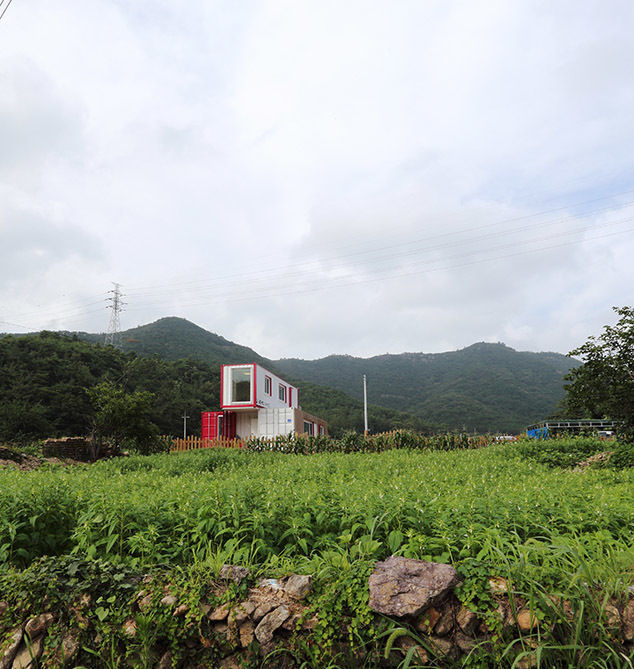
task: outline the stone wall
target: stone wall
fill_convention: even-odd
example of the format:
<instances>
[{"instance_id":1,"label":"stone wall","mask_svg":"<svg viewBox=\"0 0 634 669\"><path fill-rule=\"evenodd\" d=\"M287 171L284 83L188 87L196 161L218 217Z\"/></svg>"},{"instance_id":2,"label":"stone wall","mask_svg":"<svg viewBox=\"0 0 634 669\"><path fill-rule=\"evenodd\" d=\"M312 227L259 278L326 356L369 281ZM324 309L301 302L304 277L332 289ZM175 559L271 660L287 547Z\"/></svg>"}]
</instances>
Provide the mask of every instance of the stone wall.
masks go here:
<instances>
[{"instance_id":1,"label":"stone wall","mask_svg":"<svg viewBox=\"0 0 634 669\"><path fill-rule=\"evenodd\" d=\"M45 440L42 446L42 453L44 457L54 457L62 459L71 459L79 461L88 461L88 443L85 437L63 437L61 438L50 438Z\"/></svg>"}]
</instances>

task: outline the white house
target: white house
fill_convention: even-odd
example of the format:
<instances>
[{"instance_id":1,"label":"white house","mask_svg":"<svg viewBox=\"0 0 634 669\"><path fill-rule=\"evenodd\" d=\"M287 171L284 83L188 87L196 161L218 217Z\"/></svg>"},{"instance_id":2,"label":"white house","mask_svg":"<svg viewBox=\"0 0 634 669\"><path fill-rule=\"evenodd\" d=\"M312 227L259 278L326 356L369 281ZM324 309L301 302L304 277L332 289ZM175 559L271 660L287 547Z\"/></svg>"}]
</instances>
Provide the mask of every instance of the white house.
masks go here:
<instances>
[{"instance_id":1,"label":"white house","mask_svg":"<svg viewBox=\"0 0 634 669\"><path fill-rule=\"evenodd\" d=\"M272 437L294 433L315 435L327 433L327 423L322 420L303 411L299 405L298 389L256 363L225 365L221 366L221 411L202 412L202 424L201 435L203 439L227 438Z\"/></svg>"}]
</instances>

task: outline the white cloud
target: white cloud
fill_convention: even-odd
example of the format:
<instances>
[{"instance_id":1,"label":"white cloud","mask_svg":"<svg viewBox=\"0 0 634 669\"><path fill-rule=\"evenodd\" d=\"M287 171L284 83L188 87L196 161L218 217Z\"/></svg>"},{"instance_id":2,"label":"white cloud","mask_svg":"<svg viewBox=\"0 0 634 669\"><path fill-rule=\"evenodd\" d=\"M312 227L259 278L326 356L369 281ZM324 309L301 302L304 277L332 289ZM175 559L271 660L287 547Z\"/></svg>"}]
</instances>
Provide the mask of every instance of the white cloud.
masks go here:
<instances>
[{"instance_id":1,"label":"white cloud","mask_svg":"<svg viewBox=\"0 0 634 669\"><path fill-rule=\"evenodd\" d=\"M0 319L35 326L104 330L110 313L96 307L114 281L122 282L128 304L123 327L177 314L268 355L311 357L336 352L366 355L407 350L437 351L456 348L484 339L532 350L569 350L610 320L612 304L631 304L634 187L632 183L634 10L630 3L566 2L540 7L528 2L298 2L254 0L250 2L110 2L94 0L51 8L42 0L13 4L0 24L0 164L4 282Z\"/></svg>"}]
</instances>

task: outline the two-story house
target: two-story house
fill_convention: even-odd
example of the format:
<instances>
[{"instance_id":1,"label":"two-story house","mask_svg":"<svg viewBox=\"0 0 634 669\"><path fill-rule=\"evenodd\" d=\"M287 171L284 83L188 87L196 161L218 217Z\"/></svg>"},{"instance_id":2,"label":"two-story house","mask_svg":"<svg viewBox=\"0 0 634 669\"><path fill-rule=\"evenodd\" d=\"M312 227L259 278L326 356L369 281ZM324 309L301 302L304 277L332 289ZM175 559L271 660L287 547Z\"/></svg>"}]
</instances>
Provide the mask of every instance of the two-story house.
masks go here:
<instances>
[{"instance_id":1,"label":"two-story house","mask_svg":"<svg viewBox=\"0 0 634 669\"><path fill-rule=\"evenodd\" d=\"M272 437L294 433L314 435L327 434L327 422L303 411L299 405L298 389L256 363L223 365L221 369L221 410L203 412L201 434L203 439L229 438Z\"/></svg>"}]
</instances>

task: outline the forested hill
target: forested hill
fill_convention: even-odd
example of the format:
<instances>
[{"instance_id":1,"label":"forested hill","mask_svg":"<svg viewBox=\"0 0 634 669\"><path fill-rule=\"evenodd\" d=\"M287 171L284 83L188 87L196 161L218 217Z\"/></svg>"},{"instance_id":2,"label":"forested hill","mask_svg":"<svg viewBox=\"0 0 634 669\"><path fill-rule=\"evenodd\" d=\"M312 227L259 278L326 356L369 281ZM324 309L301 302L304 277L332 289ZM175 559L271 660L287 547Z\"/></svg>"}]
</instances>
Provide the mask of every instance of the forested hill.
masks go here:
<instances>
[{"instance_id":1,"label":"forested hill","mask_svg":"<svg viewBox=\"0 0 634 669\"><path fill-rule=\"evenodd\" d=\"M163 356L123 353L111 346L88 342L79 337L47 332L37 334L0 336L0 441L13 442L64 435L86 435L91 429L94 413L87 390L104 381L111 381L128 392L145 391L152 393L152 408L150 419L163 434L182 435L184 412L189 416L188 434L200 434L200 411L218 409L220 404L220 370L218 362L209 363L194 359L168 360L169 338L162 342ZM339 391L309 383L300 382L300 396L304 409L328 420L331 433L337 436L346 430L363 428L363 410L361 402ZM402 427L418 431L432 431L422 419L402 414L392 409L370 407L370 420L377 432ZM144 351L150 352L151 346L145 341ZM217 345L216 337L210 334L212 345ZM239 358L240 362L254 359L252 354L247 358Z\"/></svg>"},{"instance_id":2,"label":"forested hill","mask_svg":"<svg viewBox=\"0 0 634 669\"><path fill-rule=\"evenodd\" d=\"M406 413L429 425L443 426L450 429L484 432L519 432L528 424L552 414L563 396L563 377L574 363L569 357L555 353L519 352L502 344L477 343L459 351L436 354L410 353L383 355L365 359L338 355L311 361L293 359L267 360L254 351L201 328L184 319L171 317L123 332L120 339L122 349L144 355L158 354L169 361L189 357L214 365L255 361L267 366L300 387L302 405L308 410L324 409L325 394L306 383L339 390L357 401L362 401L362 375L368 376L368 401L373 405ZM333 395L328 405L330 415L338 409ZM319 396L318 404L312 401Z\"/></svg>"},{"instance_id":3,"label":"forested hill","mask_svg":"<svg viewBox=\"0 0 634 669\"><path fill-rule=\"evenodd\" d=\"M377 430L400 426L427 431L435 426L458 430L485 432L519 432L528 424L552 414L563 396L563 377L576 362L561 354L518 352L502 344L478 343L458 351L438 354L410 353L377 356L365 359L348 356L334 356L312 361L293 359L267 360L254 351L201 328L184 319L172 317L122 332L119 340L123 352L133 352L141 356L157 355L169 362L188 358L206 363L216 376L221 363L259 362L300 388L300 400L303 408L328 420L335 432L350 428L361 429L362 376L366 373L368 380L368 398L371 405L370 429ZM77 338L102 343L104 335L76 333ZM214 409L217 403L210 401L206 408Z\"/></svg>"},{"instance_id":4,"label":"forested hill","mask_svg":"<svg viewBox=\"0 0 634 669\"><path fill-rule=\"evenodd\" d=\"M362 397L362 376L366 373L368 384L368 400L374 404L397 409L421 417L432 423L444 424L456 429L517 432L530 423L543 418L554 412L563 395L563 377L576 362L558 353L519 352L502 344L478 343L458 351L438 354L408 353L378 356L367 359L334 355L318 360L280 359L272 363L284 374L341 389L358 398Z\"/></svg>"},{"instance_id":5,"label":"forested hill","mask_svg":"<svg viewBox=\"0 0 634 669\"><path fill-rule=\"evenodd\" d=\"M208 331L185 319L174 317L166 317L152 323L129 329L121 333L117 347L124 352L133 352L143 356L156 354L167 360L178 360L190 357L212 365L251 362L265 363L265 359L250 348L232 342L217 334ZM82 333L76 333L79 338L96 343L103 343L105 335Z\"/></svg>"}]
</instances>

